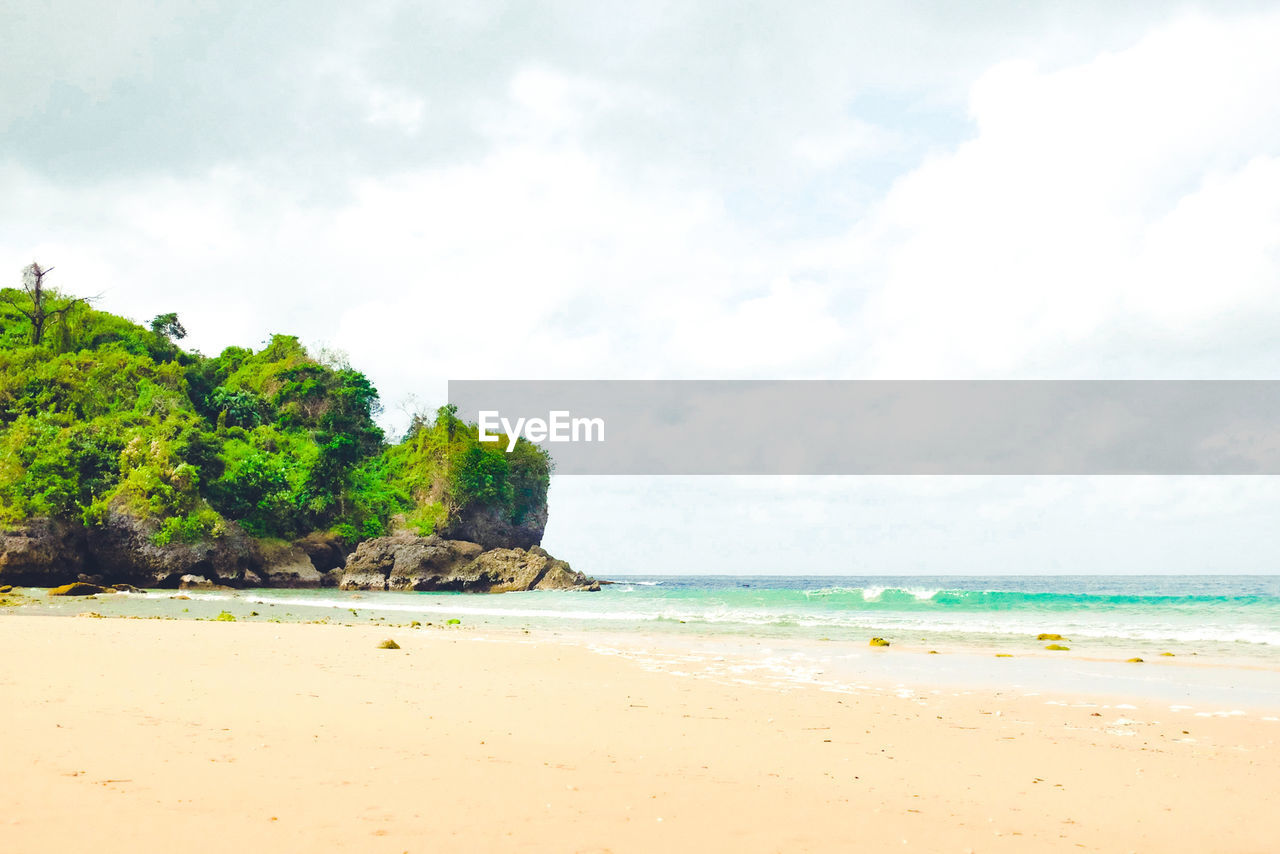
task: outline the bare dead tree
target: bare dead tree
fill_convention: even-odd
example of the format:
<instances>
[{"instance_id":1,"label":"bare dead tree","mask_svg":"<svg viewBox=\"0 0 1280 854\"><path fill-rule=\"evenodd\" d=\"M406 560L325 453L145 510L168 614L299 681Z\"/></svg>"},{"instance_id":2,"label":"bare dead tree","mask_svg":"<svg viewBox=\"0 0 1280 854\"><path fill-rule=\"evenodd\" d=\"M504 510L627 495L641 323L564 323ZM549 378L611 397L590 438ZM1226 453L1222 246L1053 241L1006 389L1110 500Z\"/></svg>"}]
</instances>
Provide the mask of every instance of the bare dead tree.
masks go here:
<instances>
[{"instance_id":1,"label":"bare dead tree","mask_svg":"<svg viewBox=\"0 0 1280 854\"><path fill-rule=\"evenodd\" d=\"M54 268L42 268L36 261L23 269L23 290L31 303L30 309L22 305L13 293L4 294L2 298L27 318L32 323L32 343L35 347L40 345L50 322L54 320L65 320L67 313L80 304L88 304L91 298L66 298L45 287L44 279Z\"/></svg>"}]
</instances>

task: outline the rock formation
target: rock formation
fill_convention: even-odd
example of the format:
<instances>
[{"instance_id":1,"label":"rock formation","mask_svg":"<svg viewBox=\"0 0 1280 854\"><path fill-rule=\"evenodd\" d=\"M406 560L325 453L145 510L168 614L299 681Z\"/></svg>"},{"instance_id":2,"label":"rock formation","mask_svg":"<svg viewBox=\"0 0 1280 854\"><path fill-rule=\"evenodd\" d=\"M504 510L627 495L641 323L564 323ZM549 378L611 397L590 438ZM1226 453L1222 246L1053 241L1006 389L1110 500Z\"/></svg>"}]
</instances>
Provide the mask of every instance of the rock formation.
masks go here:
<instances>
[{"instance_id":1,"label":"rock formation","mask_svg":"<svg viewBox=\"0 0 1280 854\"><path fill-rule=\"evenodd\" d=\"M37 586L54 587L70 581L77 581L84 568L82 530L69 524L47 520L33 520L29 523L0 531L0 583L18 586Z\"/></svg>"},{"instance_id":2,"label":"rock formation","mask_svg":"<svg viewBox=\"0 0 1280 854\"><path fill-rule=\"evenodd\" d=\"M530 548L540 545L548 517L547 505L542 503L526 515L518 525L508 520L500 508L488 506L468 507L460 511L437 532L447 539L466 541L481 545L484 549L507 548Z\"/></svg>"},{"instance_id":3,"label":"rock formation","mask_svg":"<svg viewBox=\"0 0 1280 854\"><path fill-rule=\"evenodd\" d=\"M421 537L402 533L394 536L367 540L349 557L339 585L343 590L376 590L498 592L521 590L599 590L598 582L570 568L568 563L554 558L539 547L482 549L478 543L445 539L439 536Z\"/></svg>"},{"instance_id":4,"label":"rock formation","mask_svg":"<svg viewBox=\"0 0 1280 854\"><path fill-rule=\"evenodd\" d=\"M35 520L0 530L0 582L25 586L54 587L75 582L139 588L173 588L206 584L225 587L319 587L323 578L302 548L285 543L275 544L254 539L233 524L221 537L197 543L172 542L162 545L155 544L156 522L112 509L100 525L88 527L44 520Z\"/></svg>"},{"instance_id":5,"label":"rock formation","mask_svg":"<svg viewBox=\"0 0 1280 854\"><path fill-rule=\"evenodd\" d=\"M196 543L156 544L157 523L115 508L107 513L100 525L88 527L40 519L0 531L0 583L24 586L52 587L79 582L103 586L194 589L268 587L311 588L334 585L349 590L497 592L524 590L599 590L599 584L537 546L542 529L509 527L516 544L535 540L526 547L501 541L499 525L488 526L471 518L484 542L419 536L405 532L364 541L353 551L331 536L317 532L295 543L254 539L232 522L220 537Z\"/></svg>"},{"instance_id":6,"label":"rock formation","mask_svg":"<svg viewBox=\"0 0 1280 854\"><path fill-rule=\"evenodd\" d=\"M192 544L177 542L157 545L154 541L159 525L154 519L141 518L125 510L113 508L107 512L101 524L83 529L83 574L96 583L130 583L142 587L176 588L184 575L201 576L228 586L251 586L257 578L254 572L262 564L256 543L237 526L231 525L223 535L212 540Z\"/></svg>"}]
</instances>

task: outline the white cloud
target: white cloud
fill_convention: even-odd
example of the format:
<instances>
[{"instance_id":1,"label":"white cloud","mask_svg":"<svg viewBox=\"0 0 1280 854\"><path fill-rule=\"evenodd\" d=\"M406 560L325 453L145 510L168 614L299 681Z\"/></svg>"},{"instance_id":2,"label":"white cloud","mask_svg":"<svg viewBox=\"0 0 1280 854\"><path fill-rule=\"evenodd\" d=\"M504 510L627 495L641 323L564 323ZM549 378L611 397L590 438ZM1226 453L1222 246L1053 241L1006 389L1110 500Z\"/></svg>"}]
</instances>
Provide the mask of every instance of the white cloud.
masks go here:
<instances>
[{"instance_id":1,"label":"white cloud","mask_svg":"<svg viewBox=\"0 0 1280 854\"><path fill-rule=\"evenodd\" d=\"M777 372L794 371L806 365L820 377L822 365L831 363L831 356L844 348L848 333L834 316L825 289L811 283L780 279L771 283L766 293L730 305L713 298L691 304L693 311L681 313L671 331L671 352L677 363L718 370L718 376L784 378L791 374Z\"/></svg>"},{"instance_id":2,"label":"white cloud","mask_svg":"<svg viewBox=\"0 0 1280 854\"><path fill-rule=\"evenodd\" d=\"M374 88L368 94L369 103L367 119L371 124L394 127L408 134L415 134L421 128L426 104L425 100L410 93L391 89Z\"/></svg>"},{"instance_id":3,"label":"white cloud","mask_svg":"<svg viewBox=\"0 0 1280 854\"><path fill-rule=\"evenodd\" d=\"M854 227L844 247L850 276L877 283L864 323L874 342L868 366L877 375L971 376L1018 373L1050 351L1076 346L1109 324L1127 324L1173 334L1191 331L1224 313L1278 308L1274 283L1279 277L1276 155L1280 154L1280 117L1260 107L1280 88L1280 55L1271 49L1280 37L1280 15L1224 22L1194 16L1159 30L1127 49L1066 69L1044 72L1025 62L1002 63L974 83L971 104L976 134L952 152L932 159L895 183L874 214ZM1108 371L1106 352L1082 361L1097 373ZM1158 355L1148 369L1160 371Z\"/></svg>"},{"instance_id":4,"label":"white cloud","mask_svg":"<svg viewBox=\"0 0 1280 854\"><path fill-rule=\"evenodd\" d=\"M799 135L793 146L794 153L803 162L817 169L828 169L857 158L882 155L904 142L901 134L892 132L868 122L851 119L844 119L828 130Z\"/></svg>"},{"instance_id":5,"label":"white cloud","mask_svg":"<svg viewBox=\"0 0 1280 854\"><path fill-rule=\"evenodd\" d=\"M450 377L675 378L706 377L1243 376L1280 364L1266 320L1280 315L1280 117L1269 107L1280 87L1280 15L1193 15L1165 22L1165 7L1103 4L1059 18L1031 8L951 19L945 10L905 15L853 6L749 17L738 30L693 7L650 16L599 45L595 25L617 15L584 9L539 31L512 29L496 11L463 21L403 20L394 6L351 18L354 34L327 12L289 44L284 68L271 64L278 32L239 35L233 20L218 18L222 41L260 63L219 89L228 64L151 66L188 55L193 27L159 19L111 49L87 51L95 35L80 27L50 45L49 63L7 76L0 125L49 111L45 137L12 139L0 169L0 277L12 282L33 256L56 266L59 287L103 295L102 307L141 319L176 309L201 350L256 344L275 330L342 347L376 382L391 410L409 393L434 406ZM874 571L891 567L984 570L983 555L1080 570L1144 525L1170 539L1158 560L1212 565L1214 545L1247 539L1278 498L1266 485L1034 484L912 480L631 485L602 502L589 481L558 483L550 544L605 574L624 518L637 539L667 537L659 562L673 569L749 569ZM174 70L195 100L153 117L150 83ZM65 175L57 155L76 160L73 142L93 152L114 140L129 157ZM808 544L792 566L777 563L795 542L761 548L756 534L771 519ZM1266 568L1268 540L1257 536L1220 567ZM1235 519L1199 535L1152 524L1152 520ZM60 32L31 6L22 33ZM268 67L288 84L277 103L262 88ZM1078 542L1083 525L1103 525L1094 545ZM254 157L232 145L245 124ZM1158 569L1135 545L1126 559ZM162 168L133 162L173 154ZM991 531L1026 533L998 544Z\"/></svg>"}]
</instances>

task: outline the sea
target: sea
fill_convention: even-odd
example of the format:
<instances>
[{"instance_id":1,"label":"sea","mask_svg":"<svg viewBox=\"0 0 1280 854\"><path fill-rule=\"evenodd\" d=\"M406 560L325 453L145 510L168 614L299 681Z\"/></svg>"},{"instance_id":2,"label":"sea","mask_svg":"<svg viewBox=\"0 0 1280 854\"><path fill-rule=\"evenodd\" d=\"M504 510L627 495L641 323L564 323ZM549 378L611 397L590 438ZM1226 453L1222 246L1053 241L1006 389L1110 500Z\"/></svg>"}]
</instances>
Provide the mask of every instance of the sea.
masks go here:
<instances>
[{"instance_id":1,"label":"sea","mask_svg":"<svg viewBox=\"0 0 1280 854\"><path fill-rule=\"evenodd\" d=\"M1136 693L1174 701L1194 699L1227 714L1237 706L1280 709L1280 575L842 576L635 575L614 578L598 592L540 591L494 595L317 590L155 591L82 600L41 598L22 612L211 619L225 613L239 620L315 621L509 631L581 644L605 654L627 655L664 670L720 660L737 681L818 681L835 687L887 680L896 684L960 684L1074 692ZM871 647L871 638L883 638L889 647Z\"/></svg>"}]
</instances>

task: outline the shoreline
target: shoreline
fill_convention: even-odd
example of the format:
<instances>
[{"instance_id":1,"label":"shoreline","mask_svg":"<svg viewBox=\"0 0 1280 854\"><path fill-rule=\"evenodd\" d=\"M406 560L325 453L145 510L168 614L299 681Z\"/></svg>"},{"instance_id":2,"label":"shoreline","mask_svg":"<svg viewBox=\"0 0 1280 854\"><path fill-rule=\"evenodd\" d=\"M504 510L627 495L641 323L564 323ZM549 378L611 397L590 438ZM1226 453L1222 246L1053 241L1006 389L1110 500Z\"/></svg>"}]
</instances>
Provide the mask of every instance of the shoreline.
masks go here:
<instances>
[{"instance_id":1,"label":"shoreline","mask_svg":"<svg viewBox=\"0 0 1280 854\"><path fill-rule=\"evenodd\" d=\"M934 651L924 647L903 645L884 650L849 644L795 643L780 647L762 641L725 643L723 637L703 636L676 638L634 633L608 636L563 630L554 635L555 641L641 662L644 666L682 676L697 676L776 688L808 687L835 693L945 694L951 696L982 692L1037 699L1046 703L1114 707L1139 705L1152 711L1167 708L1200 717L1245 716L1268 722L1280 722L1280 669L1243 662L1203 659L1147 662L1151 669L1143 671L1121 659L1029 653L1008 659L990 649L956 648ZM1075 671L1075 678L1062 678L1065 671ZM1096 667L1111 669L1102 674Z\"/></svg>"},{"instance_id":2,"label":"shoreline","mask_svg":"<svg viewBox=\"0 0 1280 854\"><path fill-rule=\"evenodd\" d=\"M66 618L19 615L0 617L1 735L6 742L8 772L0 783L0 839L15 852L73 848L124 852L181 839L187 849L429 851L444 848L601 851L690 850L1081 850L1262 851L1280 832L1280 819L1265 808L1280 782L1280 724L1250 716L1210 717L1144 707L1059 704L1006 691L836 693L813 684L767 685L682 676L625 656L601 654L545 632L433 631L362 625ZM401 650L376 649L389 636Z\"/></svg>"},{"instance_id":3,"label":"shoreline","mask_svg":"<svg viewBox=\"0 0 1280 854\"><path fill-rule=\"evenodd\" d=\"M1046 641L1011 633L995 645L979 637L936 635L930 639L894 636L890 649L869 649L866 638L858 632L840 637L788 636L717 631L710 625L638 620L595 624L575 619L569 608L579 594L529 593L496 599L458 594L387 594L366 592L249 590L245 591L150 590L93 597L48 597L42 588L23 588L13 592L27 604L0 610L0 614L46 614L190 620L231 619L261 623L317 622L338 625L405 627L416 621L428 627L458 618L463 629L516 636L529 632L582 647L615 647L650 661L673 660L692 648L704 664L718 657L734 659L741 668L765 674L770 681L822 684L834 691L856 688L870 680L896 687L1020 690L1025 693L1117 697L1192 706L1209 714L1245 710L1254 715L1280 715L1280 659L1252 654L1232 656L1197 651L1194 644L1147 644L1142 663L1130 662L1139 643L1131 640L1067 639L1068 651L1048 651ZM1173 647L1176 656L1148 651Z\"/></svg>"}]
</instances>

